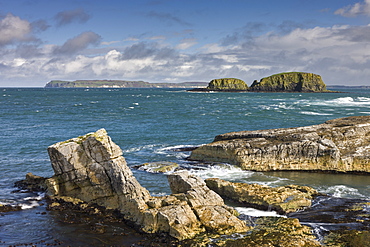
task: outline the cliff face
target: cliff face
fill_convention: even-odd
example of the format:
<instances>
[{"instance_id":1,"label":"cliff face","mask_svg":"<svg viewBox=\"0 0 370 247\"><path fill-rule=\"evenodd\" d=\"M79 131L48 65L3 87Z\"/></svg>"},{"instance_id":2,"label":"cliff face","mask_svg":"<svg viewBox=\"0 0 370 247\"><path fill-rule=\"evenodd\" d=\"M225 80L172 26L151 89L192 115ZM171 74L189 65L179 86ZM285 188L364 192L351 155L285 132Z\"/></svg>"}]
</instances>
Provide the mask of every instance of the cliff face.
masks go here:
<instances>
[{"instance_id":1,"label":"cliff face","mask_svg":"<svg viewBox=\"0 0 370 247\"><path fill-rule=\"evenodd\" d=\"M225 162L237 165L246 170L262 171L283 170L301 170L311 171L315 170L339 172L361 172L370 173L370 156L368 151L370 150L370 116L358 116L331 120L322 124L304 127L250 131L233 132L217 136L213 142L202 146L194 150L189 158L195 160L219 162Z\"/></svg>"},{"instance_id":2,"label":"cliff face","mask_svg":"<svg viewBox=\"0 0 370 247\"><path fill-rule=\"evenodd\" d=\"M255 81L253 83L249 89L251 91L258 91L277 92L281 91L286 92L321 92L326 91L326 86L321 77L322 76L311 73L295 72L291 72L289 73L283 73L274 75L264 78L262 78L259 82Z\"/></svg>"},{"instance_id":3,"label":"cliff face","mask_svg":"<svg viewBox=\"0 0 370 247\"><path fill-rule=\"evenodd\" d=\"M247 84L243 81L239 79L233 78L222 78L220 79L215 79L211 81L206 89L208 90L221 91L244 91L248 90L248 88Z\"/></svg>"}]
</instances>

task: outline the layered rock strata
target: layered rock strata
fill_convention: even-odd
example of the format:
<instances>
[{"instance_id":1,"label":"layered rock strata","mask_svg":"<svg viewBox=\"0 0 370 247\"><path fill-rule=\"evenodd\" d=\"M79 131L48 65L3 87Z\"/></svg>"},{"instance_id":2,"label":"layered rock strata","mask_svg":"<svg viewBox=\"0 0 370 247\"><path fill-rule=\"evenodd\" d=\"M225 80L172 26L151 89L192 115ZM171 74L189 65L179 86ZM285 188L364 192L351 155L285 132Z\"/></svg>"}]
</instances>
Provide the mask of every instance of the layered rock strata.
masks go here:
<instances>
[{"instance_id":1,"label":"layered rock strata","mask_svg":"<svg viewBox=\"0 0 370 247\"><path fill-rule=\"evenodd\" d=\"M262 78L259 82L255 80L251 86L250 86L249 90L252 91L278 92L323 92L327 91L326 86L322 79L320 75L312 74L314 73L294 72L290 72L286 73L283 73L272 75L268 77Z\"/></svg>"},{"instance_id":2,"label":"layered rock strata","mask_svg":"<svg viewBox=\"0 0 370 247\"><path fill-rule=\"evenodd\" d=\"M208 187L223 197L251 206L265 210L274 210L282 214L293 212L304 209L311 206L312 199L320 194L317 191L309 187L305 186L292 185L277 187L270 187L266 185L255 184L237 183L227 181L217 178L211 178L205 180Z\"/></svg>"},{"instance_id":3,"label":"layered rock strata","mask_svg":"<svg viewBox=\"0 0 370 247\"><path fill-rule=\"evenodd\" d=\"M105 130L101 129L96 132L55 144L49 147L48 151L55 174L52 178L46 180L49 194L53 197L66 197L75 198L88 203L95 203L108 209L117 209L123 214L125 219L135 223L143 231L149 233L164 232L180 240L193 237L202 232L213 232L219 234L229 234L237 232L244 232L249 229L244 222L235 217L236 211L225 205L221 197L207 187L204 181L185 172L177 173L168 176L173 195L161 197L152 197L146 188L141 186L133 175L124 158L121 150L111 139Z\"/></svg>"},{"instance_id":4,"label":"layered rock strata","mask_svg":"<svg viewBox=\"0 0 370 247\"><path fill-rule=\"evenodd\" d=\"M194 160L214 162L225 162L237 165L246 170L263 171L285 170L347 172L351 172L370 173L370 116L356 116L331 120L322 124L303 127L234 132L224 134L217 136L212 143L204 145L192 151L189 159Z\"/></svg>"}]
</instances>

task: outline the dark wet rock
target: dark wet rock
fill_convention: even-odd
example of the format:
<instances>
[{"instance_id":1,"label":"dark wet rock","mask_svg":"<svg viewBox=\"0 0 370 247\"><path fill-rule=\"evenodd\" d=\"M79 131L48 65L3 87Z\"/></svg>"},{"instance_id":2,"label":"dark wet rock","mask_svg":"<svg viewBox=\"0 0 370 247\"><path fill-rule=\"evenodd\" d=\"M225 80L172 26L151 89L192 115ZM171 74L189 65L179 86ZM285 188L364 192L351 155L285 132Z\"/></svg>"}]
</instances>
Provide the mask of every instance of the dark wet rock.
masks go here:
<instances>
[{"instance_id":1,"label":"dark wet rock","mask_svg":"<svg viewBox=\"0 0 370 247\"><path fill-rule=\"evenodd\" d=\"M270 187L265 185L240 183L231 182L216 178L211 178L205 180L208 187L223 197L229 199L236 201L249 206L264 210L274 210L282 214L293 212L304 209L311 206L311 202L314 197L320 195L316 190L307 186L290 185L278 187Z\"/></svg>"},{"instance_id":2,"label":"dark wet rock","mask_svg":"<svg viewBox=\"0 0 370 247\"><path fill-rule=\"evenodd\" d=\"M337 230L339 231L335 231L331 232L328 236L326 236L323 242L325 246L332 247L369 247L370 245L370 231L345 230Z\"/></svg>"},{"instance_id":3,"label":"dark wet rock","mask_svg":"<svg viewBox=\"0 0 370 247\"><path fill-rule=\"evenodd\" d=\"M339 228L347 225L357 229L369 229L370 225L370 201L368 200L346 198L328 197L318 197L313 201L313 206L301 212L291 213L287 215L290 217L294 217L300 219L301 222L307 222L314 223L327 224L326 228L330 230L336 230Z\"/></svg>"},{"instance_id":4,"label":"dark wet rock","mask_svg":"<svg viewBox=\"0 0 370 247\"><path fill-rule=\"evenodd\" d=\"M136 166L132 167L139 170L146 171L152 173L161 173L172 172L176 170L179 166L177 163L164 161L162 162L154 162L146 163Z\"/></svg>"},{"instance_id":5,"label":"dark wet rock","mask_svg":"<svg viewBox=\"0 0 370 247\"><path fill-rule=\"evenodd\" d=\"M21 206L6 205L0 204L0 213L3 212L5 212L18 211L22 209Z\"/></svg>"},{"instance_id":6,"label":"dark wet rock","mask_svg":"<svg viewBox=\"0 0 370 247\"><path fill-rule=\"evenodd\" d=\"M296 171L312 171L345 172L370 173L370 116L355 116L351 117L330 120L322 124L303 127L248 131L232 132L216 136L214 142L199 147L192 152L189 159L205 162L225 162L240 166L242 169L258 171L275 171L279 170Z\"/></svg>"},{"instance_id":7,"label":"dark wet rock","mask_svg":"<svg viewBox=\"0 0 370 247\"><path fill-rule=\"evenodd\" d=\"M25 178L26 179L15 182L15 186L23 190L25 190L35 192L45 192L47 188L45 182L47 178L42 177L35 175L31 173L27 173Z\"/></svg>"}]
</instances>

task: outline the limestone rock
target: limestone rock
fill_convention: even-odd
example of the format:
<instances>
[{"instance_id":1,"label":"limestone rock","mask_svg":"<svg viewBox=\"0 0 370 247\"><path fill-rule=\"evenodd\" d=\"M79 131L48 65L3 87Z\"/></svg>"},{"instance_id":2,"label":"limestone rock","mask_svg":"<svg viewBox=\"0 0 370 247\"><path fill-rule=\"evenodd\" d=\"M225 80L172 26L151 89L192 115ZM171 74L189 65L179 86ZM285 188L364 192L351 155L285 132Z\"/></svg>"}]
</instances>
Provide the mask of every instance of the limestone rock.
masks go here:
<instances>
[{"instance_id":1,"label":"limestone rock","mask_svg":"<svg viewBox=\"0 0 370 247\"><path fill-rule=\"evenodd\" d=\"M152 197L146 189L140 185L127 165L120 148L113 142L105 130L101 129L96 132L51 145L48 149L49 154L55 174L52 178L46 180L49 195L55 198L73 198L68 200L76 201L78 205L82 202L87 203L94 203L109 209L117 209L123 214L124 218L136 224L145 232L152 233L165 232L180 240L194 237L198 234L206 231L224 234L248 231L245 223L234 216L234 210L224 205L223 200L215 193L208 189L204 181L199 178L183 173L170 175L169 178L172 189L176 194L163 197Z\"/></svg>"},{"instance_id":2,"label":"limestone rock","mask_svg":"<svg viewBox=\"0 0 370 247\"><path fill-rule=\"evenodd\" d=\"M175 171L179 166L177 163L164 161L162 162L154 162L146 163L136 166L132 167L139 170L146 171L152 173L165 173Z\"/></svg>"},{"instance_id":3,"label":"limestone rock","mask_svg":"<svg viewBox=\"0 0 370 247\"><path fill-rule=\"evenodd\" d=\"M248 88L247 84L243 81L239 79L233 78L220 78L222 79L217 79L211 80L209 84L206 89L208 90L221 91L244 91L248 90Z\"/></svg>"},{"instance_id":4,"label":"limestone rock","mask_svg":"<svg viewBox=\"0 0 370 247\"><path fill-rule=\"evenodd\" d=\"M323 246L314 238L316 238L312 233L311 229L307 226L301 225L298 219L291 218L271 217L261 217L255 222L256 226L249 235L234 240L230 239L218 244L216 242L216 246L231 247L243 246L244 247L253 247L257 246L262 247L278 246L295 247L318 247Z\"/></svg>"},{"instance_id":5,"label":"limestone rock","mask_svg":"<svg viewBox=\"0 0 370 247\"><path fill-rule=\"evenodd\" d=\"M323 171L340 172L353 172L370 173L370 116L356 116L331 120L322 124L303 127L248 131L233 132L224 134L217 136L213 142L202 146L192 151L189 159L194 160L214 162L225 162L237 165L246 170L262 171L283 170Z\"/></svg>"},{"instance_id":6,"label":"limestone rock","mask_svg":"<svg viewBox=\"0 0 370 247\"><path fill-rule=\"evenodd\" d=\"M258 184L235 183L219 179L220 178L212 178L205 180L208 187L223 197L254 207L265 210L274 210L282 214L298 211L311 206L311 203L314 196L318 196L320 194L315 190L306 186L301 186L295 185L276 187L276 188Z\"/></svg>"},{"instance_id":7,"label":"limestone rock","mask_svg":"<svg viewBox=\"0 0 370 247\"><path fill-rule=\"evenodd\" d=\"M256 91L277 92L281 91L284 92L323 92L327 91L325 83L322 80L321 76L312 73L296 72L291 72L287 73L282 73L263 78L259 82L255 80L248 90L252 91Z\"/></svg>"},{"instance_id":8,"label":"limestone rock","mask_svg":"<svg viewBox=\"0 0 370 247\"><path fill-rule=\"evenodd\" d=\"M189 175L187 171L183 171L172 174L168 176L171 189L175 196L179 196L179 192L181 197L185 196L184 200L192 207L200 221L208 231L220 234L229 234L235 232L244 232L248 229L245 224L236 217L237 212L232 208L225 205L223 199L213 191L209 189L204 181L198 177Z\"/></svg>"}]
</instances>

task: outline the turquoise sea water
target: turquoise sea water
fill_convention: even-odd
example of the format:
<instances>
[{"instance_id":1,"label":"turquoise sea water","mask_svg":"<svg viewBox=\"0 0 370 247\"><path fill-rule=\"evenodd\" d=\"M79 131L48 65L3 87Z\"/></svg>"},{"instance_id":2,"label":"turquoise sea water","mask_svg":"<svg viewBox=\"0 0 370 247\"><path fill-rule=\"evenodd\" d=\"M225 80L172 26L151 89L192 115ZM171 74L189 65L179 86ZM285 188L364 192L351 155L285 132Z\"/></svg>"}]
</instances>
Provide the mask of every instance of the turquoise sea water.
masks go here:
<instances>
[{"instance_id":1,"label":"turquoise sea water","mask_svg":"<svg viewBox=\"0 0 370 247\"><path fill-rule=\"evenodd\" d=\"M41 215L42 207L39 195L32 195L25 193L12 193L14 182L24 178L26 173L30 172L42 176L51 176L53 173L46 150L49 145L104 128L115 142L122 148L125 158L130 166L155 161L169 161L176 162L203 178L218 177L234 181L254 182L276 186L288 184L301 184L311 186L322 192L338 197L366 199L370 197L370 180L368 176L358 175L304 173L262 173L243 171L235 167L227 166L202 167L195 170L196 164L184 160L190 154L186 152L174 152L173 148L195 146L211 142L216 135L233 131L265 129L302 126L318 124L334 118L370 114L370 90L348 90L344 93L311 93L307 94L293 93L196 93L178 89L57 89L31 88L2 88L0 92L0 128L1 132L0 145L0 203L22 205L24 210L17 212L7 213L0 216L0 243L8 245L35 241L58 239L65 242L78 240L81 246L85 243L83 239L96 233L87 230L79 235L74 234L76 225L58 225L58 216L54 211ZM166 194L170 193L165 176L134 170L134 174L142 185L150 190L153 195ZM85 228L81 225L80 230Z\"/></svg>"}]
</instances>

